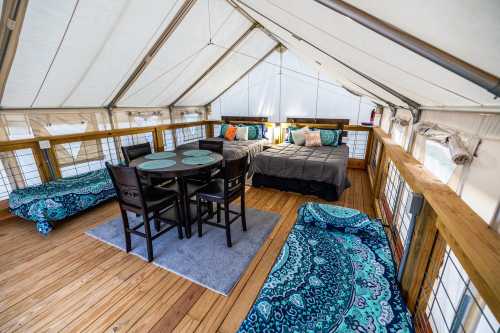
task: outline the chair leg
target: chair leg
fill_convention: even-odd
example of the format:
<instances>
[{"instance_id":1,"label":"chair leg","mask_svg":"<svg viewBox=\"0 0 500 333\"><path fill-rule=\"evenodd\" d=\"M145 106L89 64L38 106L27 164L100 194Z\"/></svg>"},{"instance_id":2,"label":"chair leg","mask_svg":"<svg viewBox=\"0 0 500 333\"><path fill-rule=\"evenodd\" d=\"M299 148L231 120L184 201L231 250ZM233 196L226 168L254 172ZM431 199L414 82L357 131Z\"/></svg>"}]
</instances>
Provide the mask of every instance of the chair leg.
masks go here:
<instances>
[{"instance_id":1,"label":"chair leg","mask_svg":"<svg viewBox=\"0 0 500 333\"><path fill-rule=\"evenodd\" d=\"M241 212L240 210L241 215L242 227L243 231L247 231L246 219L246 215L245 202L244 189L241 196L241 201L240 206Z\"/></svg>"},{"instance_id":2,"label":"chair leg","mask_svg":"<svg viewBox=\"0 0 500 333\"><path fill-rule=\"evenodd\" d=\"M153 214L155 230L158 231L156 232L160 231L161 226L160 223L159 215L157 211L156 210Z\"/></svg>"},{"instance_id":3,"label":"chair leg","mask_svg":"<svg viewBox=\"0 0 500 333\"><path fill-rule=\"evenodd\" d=\"M208 201L207 201L208 217L210 219L212 219L214 217L214 213L213 206L212 202Z\"/></svg>"},{"instance_id":4,"label":"chair leg","mask_svg":"<svg viewBox=\"0 0 500 333\"><path fill-rule=\"evenodd\" d=\"M202 237L202 226L201 207L201 199L197 194L196 198L197 206L197 217L198 235L200 237Z\"/></svg>"},{"instance_id":5,"label":"chair leg","mask_svg":"<svg viewBox=\"0 0 500 333\"><path fill-rule=\"evenodd\" d=\"M229 202L226 200L224 204L224 214L226 234L227 245L228 247L232 247L231 235L230 228L230 223L229 206Z\"/></svg>"},{"instance_id":6,"label":"chair leg","mask_svg":"<svg viewBox=\"0 0 500 333\"><path fill-rule=\"evenodd\" d=\"M146 238L147 252L148 262L151 262L153 259L153 253L152 238L151 231L149 223L147 214L145 214L143 215Z\"/></svg>"},{"instance_id":7,"label":"chair leg","mask_svg":"<svg viewBox=\"0 0 500 333\"><path fill-rule=\"evenodd\" d=\"M216 206L217 213L216 211L217 217L217 223L219 224L221 221L221 204L219 203L217 203L217 208Z\"/></svg>"},{"instance_id":8,"label":"chair leg","mask_svg":"<svg viewBox=\"0 0 500 333\"><path fill-rule=\"evenodd\" d=\"M127 254L131 249L131 234L128 230L130 229L129 221L128 220L128 216L126 211L122 209L120 209L121 211L123 224L124 228L125 242L125 247Z\"/></svg>"},{"instance_id":9,"label":"chair leg","mask_svg":"<svg viewBox=\"0 0 500 333\"><path fill-rule=\"evenodd\" d=\"M183 239L183 230L182 232L183 219L181 214L179 204L179 202L176 198L174 206L177 224L178 234L179 239Z\"/></svg>"}]
</instances>

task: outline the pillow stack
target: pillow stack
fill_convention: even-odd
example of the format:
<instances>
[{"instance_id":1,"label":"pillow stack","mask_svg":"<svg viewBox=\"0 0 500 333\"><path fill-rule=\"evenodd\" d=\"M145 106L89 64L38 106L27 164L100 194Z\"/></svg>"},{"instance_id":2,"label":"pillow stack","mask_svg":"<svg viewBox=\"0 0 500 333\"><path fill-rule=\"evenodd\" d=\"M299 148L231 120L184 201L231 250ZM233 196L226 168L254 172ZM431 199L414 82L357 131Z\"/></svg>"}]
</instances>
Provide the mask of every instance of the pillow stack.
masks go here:
<instances>
[{"instance_id":1,"label":"pillow stack","mask_svg":"<svg viewBox=\"0 0 500 333\"><path fill-rule=\"evenodd\" d=\"M315 129L311 130L307 127L299 128L293 127L289 128L288 142L298 145L303 146L303 145L311 147L318 146L338 146L341 142L341 130L319 129Z\"/></svg>"},{"instance_id":2,"label":"pillow stack","mask_svg":"<svg viewBox=\"0 0 500 333\"><path fill-rule=\"evenodd\" d=\"M235 137L231 141L235 139L238 140L258 140L263 139L264 125L262 124L241 124L236 127L232 125L228 124L222 124L221 127L219 137L229 140L226 135L228 130L235 127Z\"/></svg>"}]
</instances>

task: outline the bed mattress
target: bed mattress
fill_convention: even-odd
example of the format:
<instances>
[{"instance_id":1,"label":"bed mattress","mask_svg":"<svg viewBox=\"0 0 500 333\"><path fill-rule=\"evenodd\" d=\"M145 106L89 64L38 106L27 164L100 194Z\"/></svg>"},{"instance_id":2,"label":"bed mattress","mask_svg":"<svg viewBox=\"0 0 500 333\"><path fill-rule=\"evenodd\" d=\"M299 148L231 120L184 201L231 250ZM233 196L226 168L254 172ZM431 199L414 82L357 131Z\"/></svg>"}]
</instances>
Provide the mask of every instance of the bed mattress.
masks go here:
<instances>
[{"instance_id":1,"label":"bed mattress","mask_svg":"<svg viewBox=\"0 0 500 333\"><path fill-rule=\"evenodd\" d=\"M348 185L346 174L348 160L349 150L348 146L344 144L337 147L330 146L312 147L299 146L294 144L284 143L283 144L275 145L265 151L258 154L254 160L254 171L259 174L283 178L320 182L335 185L341 193Z\"/></svg>"}]
</instances>

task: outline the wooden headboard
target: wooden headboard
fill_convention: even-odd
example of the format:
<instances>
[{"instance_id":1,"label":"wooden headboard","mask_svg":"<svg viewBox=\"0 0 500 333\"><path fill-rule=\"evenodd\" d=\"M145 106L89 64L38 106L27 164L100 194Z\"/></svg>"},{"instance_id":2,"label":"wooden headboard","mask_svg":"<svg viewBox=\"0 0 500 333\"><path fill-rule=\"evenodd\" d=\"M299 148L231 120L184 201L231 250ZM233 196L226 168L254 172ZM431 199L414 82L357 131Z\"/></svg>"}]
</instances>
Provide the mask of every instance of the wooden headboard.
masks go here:
<instances>
[{"instance_id":1,"label":"wooden headboard","mask_svg":"<svg viewBox=\"0 0 500 333\"><path fill-rule=\"evenodd\" d=\"M251 122L260 123L264 123L268 122L268 118L266 117L256 117L238 116L222 116L221 118L223 122L228 123L235 122L233 123L242 122L248 122L253 123Z\"/></svg>"},{"instance_id":2,"label":"wooden headboard","mask_svg":"<svg viewBox=\"0 0 500 333\"><path fill-rule=\"evenodd\" d=\"M282 130L281 137L281 141L285 140L287 128L291 126L298 127L304 127L306 126L310 128L324 128L339 129L343 130L341 134L342 137L347 137L348 133L343 128L349 125L349 119L335 119L313 118L287 118L287 123L283 123L281 126Z\"/></svg>"}]
</instances>

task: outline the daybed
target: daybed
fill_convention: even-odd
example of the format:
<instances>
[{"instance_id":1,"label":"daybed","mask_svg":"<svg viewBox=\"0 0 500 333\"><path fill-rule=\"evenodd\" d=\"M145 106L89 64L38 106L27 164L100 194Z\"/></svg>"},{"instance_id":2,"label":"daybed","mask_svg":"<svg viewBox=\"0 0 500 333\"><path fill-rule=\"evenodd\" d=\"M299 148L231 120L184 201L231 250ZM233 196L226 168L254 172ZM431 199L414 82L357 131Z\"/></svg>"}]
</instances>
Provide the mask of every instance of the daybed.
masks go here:
<instances>
[{"instance_id":1,"label":"daybed","mask_svg":"<svg viewBox=\"0 0 500 333\"><path fill-rule=\"evenodd\" d=\"M9 206L12 213L13 214L36 223L37 231L46 236L53 228L52 222L59 221L96 205L108 199L115 197L115 192L112 182L106 169L96 170L78 176L63 178L43 184L13 191L9 196Z\"/></svg>"},{"instance_id":2,"label":"daybed","mask_svg":"<svg viewBox=\"0 0 500 333\"><path fill-rule=\"evenodd\" d=\"M414 332L411 317L401 296L396 280L396 273L388 241L382 226L379 222L356 210L332 205L313 203L307 203L299 208L297 221L278 257L254 304L240 328L238 332Z\"/></svg>"}]
</instances>

